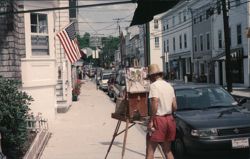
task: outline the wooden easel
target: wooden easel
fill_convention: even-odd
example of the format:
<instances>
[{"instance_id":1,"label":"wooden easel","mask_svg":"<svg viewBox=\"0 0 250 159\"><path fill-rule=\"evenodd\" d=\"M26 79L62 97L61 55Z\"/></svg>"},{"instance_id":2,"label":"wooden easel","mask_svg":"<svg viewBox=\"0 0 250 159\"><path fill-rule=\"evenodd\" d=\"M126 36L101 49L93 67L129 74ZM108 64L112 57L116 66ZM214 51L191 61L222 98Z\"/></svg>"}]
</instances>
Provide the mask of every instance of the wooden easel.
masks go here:
<instances>
[{"instance_id":1,"label":"wooden easel","mask_svg":"<svg viewBox=\"0 0 250 159\"><path fill-rule=\"evenodd\" d=\"M112 116L112 118L118 119L118 120L113 136L110 144L106 154L105 159L107 159L107 157L110 151L116 137L123 133L125 133L124 136L123 141L122 154L121 159L123 159L125 154L126 144L128 130L136 124L144 125L139 122L140 123L137 123L128 118L125 118L122 116L117 115L113 113ZM120 126L122 121L127 123L126 124L125 129L123 129L123 130L119 132ZM160 152L163 159L165 159L165 156L162 150L159 145L157 147ZM128 124L132 123L131 124L131 125Z\"/></svg>"},{"instance_id":2,"label":"wooden easel","mask_svg":"<svg viewBox=\"0 0 250 159\"><path fill-rule=\"evenodd\" d=\"M125 154L126 143L128 130L129 129L135 125L136 123L131 122L133 123L129 126L130 120L131 119L127 118L123 119L118 117L118 121L114 132L113 137L110 144L106 154L105 159L107 159L107 157L110 151L114 141L116 137L123 133L124 132L125 132L123 140L122 157L120 158L123 159ZM125 129L119 132L120 126L122 121L125 121L126 123Z\"/></svg>"}]
</instances>

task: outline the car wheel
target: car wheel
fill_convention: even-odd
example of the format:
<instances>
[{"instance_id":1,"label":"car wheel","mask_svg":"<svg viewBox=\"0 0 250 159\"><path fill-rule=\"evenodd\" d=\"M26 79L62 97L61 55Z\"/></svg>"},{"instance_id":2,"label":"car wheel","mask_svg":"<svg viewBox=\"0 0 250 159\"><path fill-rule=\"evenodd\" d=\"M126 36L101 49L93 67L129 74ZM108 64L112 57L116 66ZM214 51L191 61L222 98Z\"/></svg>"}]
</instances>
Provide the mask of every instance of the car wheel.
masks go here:
<instances>
[{"instance_id":1,"label":"car wheel","mask_svg":"<svg viewBox=\"0 0 250 159\"><path fill-rule=\"evenodd\" d=\"M174 142L174 155L176 159L184 159L186 152L184 144L181 138L177 137L175 141Z\"/></svg>"}]
</instances>

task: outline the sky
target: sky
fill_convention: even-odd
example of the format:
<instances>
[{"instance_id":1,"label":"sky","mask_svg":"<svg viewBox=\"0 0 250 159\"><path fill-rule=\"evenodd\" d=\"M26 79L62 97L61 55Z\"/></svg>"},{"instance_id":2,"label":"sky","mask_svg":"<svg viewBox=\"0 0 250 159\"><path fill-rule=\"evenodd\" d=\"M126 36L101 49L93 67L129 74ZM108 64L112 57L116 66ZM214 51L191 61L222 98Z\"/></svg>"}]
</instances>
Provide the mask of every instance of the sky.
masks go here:
<instances>
[{"instance_id":1,"label":"sky","mask_svg":"<svg viewBox=\"0 0 250 159\"><path fill-rule=\"evenodd\" d=\"M126 3L128 4L111 5L99 7L83 8L79 8L79 13L78 17L79 23L79 27L80 35L84 35L85 32L87 32L94 36L94 35L101 36L118 36L118 23L120 26L122 31L126 29L127 26L128 28L133 17L133 15L137 5L136 3ZM86 5L100 3L121 2L121 0L79 0L78 5Z\"/></svg>"}]
</instances>

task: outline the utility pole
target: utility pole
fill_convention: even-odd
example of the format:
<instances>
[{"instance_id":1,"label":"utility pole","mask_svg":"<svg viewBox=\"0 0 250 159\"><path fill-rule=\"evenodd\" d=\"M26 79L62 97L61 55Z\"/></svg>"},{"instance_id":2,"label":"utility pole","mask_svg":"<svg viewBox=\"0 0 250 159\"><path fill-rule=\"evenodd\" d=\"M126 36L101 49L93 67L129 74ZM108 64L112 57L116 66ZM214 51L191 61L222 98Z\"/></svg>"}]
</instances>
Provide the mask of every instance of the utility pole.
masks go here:
<instances>
[{"instance_id":1,"label":"utility pole","mask_svg":"<svg viewBox=\"0 0 250 159\"><path fill-rule=\"evenodd\" d=\"M227 90L228 92L232 92L232 84L231 69L232 71L231 66L231 58L230 47L229 26L229 18L227 4L226 0L221 0L222 4L223 17L224 27L224 31L225 47L225 53L226 61L225 59L226 65L226 74Z\"/></svg>"},{"instance_id":2,"label":"utility pole","mask_svg":"<svg viewBox=\"0 0 250 159\"><path fill-rule=\"evenodd\" d=\"M123 38L121 34L120 24L119 24L121 19L119 18L115 18L117 19L113 19L117 21L118 32L120 41L120 48L121 62L122 68L123 66L123 55L124 57L123 52L123 42L122 44Z\"/></svg>"}]
</instances>

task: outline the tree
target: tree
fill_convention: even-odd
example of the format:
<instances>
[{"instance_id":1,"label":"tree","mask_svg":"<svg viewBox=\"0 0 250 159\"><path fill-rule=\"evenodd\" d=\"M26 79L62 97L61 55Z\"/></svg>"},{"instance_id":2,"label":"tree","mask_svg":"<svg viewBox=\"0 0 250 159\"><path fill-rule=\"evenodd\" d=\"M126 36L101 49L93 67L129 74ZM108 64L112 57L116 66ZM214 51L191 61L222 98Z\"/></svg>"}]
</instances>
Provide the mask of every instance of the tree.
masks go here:
<instances>
[{"instance_id":1,"label":"tree","mask_svg":"<svg viewBox=\"0 0 250 159\"><path fill-rule=\"evenodd\" d=\"M119 42L119 37L114 37L110 36L108 37L103 37L102 40L103 47L102 50L102 58L103 62L105 62L107 66L111 66L109 65L115 60L114 58L115 52L118 48L120 41Z\"/></svg>"},{"instance_id":2,"label":"tree","mask_svg":"<svg viewBox=\"0 0 250 159\"><path fill-rule=\"evenodd\" d=\"M114 37L111 36L107 37L102 37L102 46L104 47L100 49L102 49L102 53L99 58L101 58L103 62L104 64L105 62L108 67L114 60L114 56L115 52L118 48L119 44L119 37ZM82 37L79 35L77 35L78 40L79 42L80 48L83 48L88 47L94 50L97 48L93 47L90 47L90 37L91 37L89 33L85 33ZM90 56L83 59L88 63L93 62L94 62L96 66L101 60L93 59L92 56Z\"/></svg>"},{"instance_id":3,"label":"tree","mask_svg":"<svg viewBox=\"0 0 250 159\"><path fill-rule=\"evenodd\" d=\"M82 38L80 35L77 35L77 38L81 49L82 48L89 47L90 39L90 34L89 33L85 33Z\"/></svg>"}]
</instances>

